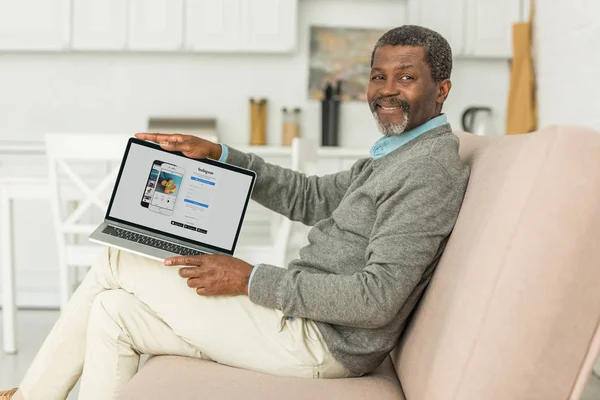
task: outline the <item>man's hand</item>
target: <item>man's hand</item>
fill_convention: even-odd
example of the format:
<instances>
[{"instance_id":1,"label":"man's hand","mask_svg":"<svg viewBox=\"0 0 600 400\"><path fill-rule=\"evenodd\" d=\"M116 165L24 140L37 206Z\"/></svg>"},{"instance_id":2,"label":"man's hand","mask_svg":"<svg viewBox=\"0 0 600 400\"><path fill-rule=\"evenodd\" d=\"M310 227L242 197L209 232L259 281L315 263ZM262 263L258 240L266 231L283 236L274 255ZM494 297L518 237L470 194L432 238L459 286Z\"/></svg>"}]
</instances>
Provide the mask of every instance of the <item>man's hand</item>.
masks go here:
<instances>
[{"instance_id":1,"label":"man's hand","mask_svg":"<svg viewBox=\"0 0 600 400\"><path fill-rule=\"evenodd\" d=\"M228 296L247 295L249 279L254 267L251 265L241 260L230 256L222 255L203 255L199 256L185 256L173 257L165 260L165 265L172 266L186 266L179 270L179 275L184 278L187 278L187 283L189 287L194 288L199 295L208 296Z\"/></svg>"},{"instance_id":2,"label":"man's hand","mask_svg":"<svg viewBox=\"0 0 600 400\"><path fill-rule=\"evenodd\" d=\"M217 160L221 157L222 149L220 145L195 136L178 134L137 133L136 132L135 137L142 140L152 141L159 144L163 149L171 151L180 151L185 155L192 158L209 158Z\"/></svg>"}]
</instances>

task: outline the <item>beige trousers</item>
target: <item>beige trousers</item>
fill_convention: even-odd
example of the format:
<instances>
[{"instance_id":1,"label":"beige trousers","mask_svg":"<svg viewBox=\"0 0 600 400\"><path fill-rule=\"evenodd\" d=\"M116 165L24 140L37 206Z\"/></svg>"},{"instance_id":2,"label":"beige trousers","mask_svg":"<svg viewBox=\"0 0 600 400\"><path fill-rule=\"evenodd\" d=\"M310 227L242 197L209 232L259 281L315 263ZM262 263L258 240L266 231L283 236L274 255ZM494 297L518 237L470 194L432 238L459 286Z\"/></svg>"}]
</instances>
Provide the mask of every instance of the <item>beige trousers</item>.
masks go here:
<instances>
[{"instance_id":1,"label":"beige trousers","mask_svg":"<svg viewBox=\"0 0 600 400\"><path fill-rule=\"evenodd\" d=\"M288 320L280 310L268 308L252 303L247 296L227 297L202 297L188 287L185 279L178 276L178 267L166 267L162 263L112 249L106 251L98 263L92 268L63 311L27 372L20 387L20 393L25 400L43 400L65 399L81 375L79 399L115 399L137 371L140 354L160 355L167 354L206 359L230 366L283 376L313 378L340 378L349 376L349 370L331 356L314 322L300 318Z\"/></svg>"}]
</instances>

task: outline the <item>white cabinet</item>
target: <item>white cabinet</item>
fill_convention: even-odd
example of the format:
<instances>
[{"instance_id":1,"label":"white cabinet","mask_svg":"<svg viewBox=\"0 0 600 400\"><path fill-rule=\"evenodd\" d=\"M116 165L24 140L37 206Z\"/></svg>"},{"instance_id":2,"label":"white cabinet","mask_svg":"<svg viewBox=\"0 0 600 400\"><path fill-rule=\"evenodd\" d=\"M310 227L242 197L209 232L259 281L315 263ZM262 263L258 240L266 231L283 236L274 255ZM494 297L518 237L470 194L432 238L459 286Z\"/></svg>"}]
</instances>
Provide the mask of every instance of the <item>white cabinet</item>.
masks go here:
<instances>
[{"instance_id":1,"label":"white cabinet","mask_svg":"<svg viewBox=\"0 0 600 400\"><path fill-rule=\"evenodd\" d=\"M285 53L296 49L297 33L298 0L0 0L0 50L52 50L69 49L77 51L162 51Z\"/></svg>"},{"instance_id":2,"label":"white cabinet","mask_svg":"<svg viewBox=\"0 0 600 400\"><path fill-rule=\"evenodd\" d=\"M466 51L469 55L485 57L504 57L508 58L512 57L512 24L521 20L521 0L467 0L467 21L468 21L466 41Z\"/></svg>"},{"instance_id":3,"label":"white cabinet","mask_svg":"<svg viewBox=\"0 0 600 400\"><path fill-rule=\"evenodd\" d=\"M70 0L0 0L0 50L58 50L68 48L69 42L70 16Z\"/></svg>"},{"instance_id":4,"label":"white cabinet","mask_svg":"<svg viewBox=\"0 0 600 400\"><path fill-rule=\"evenodd\" d=\"M465 37L465 0L409 0L408 7L408 20L410 24L423 26L434 30L443 36L449 43L452 49L454 56L459 55L464 53Z\"/></svg>"},{"instance_id":5,"label":"white cabinet","mask_svg":"<svg viewBox=\"0 0 600 400\"><path fill-rule=\"evenodd\" d=\"M187 0L186 15L186 21L185 42L186 48L192 50L216 52L229 52L241 49L241 0L223 0L219 1L211 0Z\"/></svg>"},{"instance_id":6,"label":"white cabinet","mask_svg":"<svg viewBox=\"0 0 600 400\"><path fill-rule=\"evenodd\" d=\"M290 52L296 49L297 33L297 0L224 0L220 1L208 0L187 0L185 42L188 49L196 51L225 52Z\"/></svg>"},{"instance_id":7,"label":"white cabinet","mask_svg":"<svg viewBox=\"0 0 600 400\"><path fill-rule=\"evenodd\" d=\"M409 23L428 27L438 32L448 40L452 48L454 56L510 58L512 54L512 24L521 21L522 5L523 0L409 0L408 6L408 19Z\"/></svg>"},{"instance_id":8,"label":"white cabinet","mask_svg":"<svg viewBox=\"0 0 600 400\"><path fill-rule=\"evenodd\" d=\"M73 25L72 48L80 50L121 50L126 47L127 33L126 29L127 19L127 2L122 0L73 0Z\"/></svg>"},{"instance_id":9,"label":"white cabinet","mask_svg":"<svg viewBox=\"0 0 600 400\"><path fill-rule=\"evenodd\" d=\"M242 1L243 31L243 48L248 51L261 52L289 52L294 51L296 46L297 26L297 2L290 0L251 0L253 1Z\"/></svg>"},{"instance_id":10,"label":"white cabinet","mask_svg":"<svg viewBox=\"0 0 600 400\"><path fill-rule=\"evenodd\" d=\"M181 48L183 44L183 0L130 0L128 35L128 48L135 50L146 50L150 51L171 50L176 50Z\"/></svg>"}]
</instances>

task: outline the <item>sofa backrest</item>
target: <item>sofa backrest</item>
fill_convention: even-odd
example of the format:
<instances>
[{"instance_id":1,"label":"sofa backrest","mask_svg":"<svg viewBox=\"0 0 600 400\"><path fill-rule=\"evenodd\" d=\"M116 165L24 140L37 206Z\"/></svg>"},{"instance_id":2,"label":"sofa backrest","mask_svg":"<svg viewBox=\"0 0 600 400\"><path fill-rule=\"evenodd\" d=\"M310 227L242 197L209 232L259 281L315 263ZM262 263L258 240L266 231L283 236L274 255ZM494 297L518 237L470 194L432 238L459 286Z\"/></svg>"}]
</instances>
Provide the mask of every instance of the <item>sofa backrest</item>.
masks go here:
<instances>
[{"instance_id":1,"label":"sofa backrest","mask_svg":"<svg viewBox=\"0 0 600 400\"><path fill-rule=\"evenodd\" d=\"M598 352L600 337L597 333L600 314L600 134L580 128L552 126L532 134L491 138L459 133L461 157L471 166L471 177L458 220L436 272L401 341L392 354L396 369L407 399L446 400L555 399L578 398Z\"/></svg>"}]
</instances>

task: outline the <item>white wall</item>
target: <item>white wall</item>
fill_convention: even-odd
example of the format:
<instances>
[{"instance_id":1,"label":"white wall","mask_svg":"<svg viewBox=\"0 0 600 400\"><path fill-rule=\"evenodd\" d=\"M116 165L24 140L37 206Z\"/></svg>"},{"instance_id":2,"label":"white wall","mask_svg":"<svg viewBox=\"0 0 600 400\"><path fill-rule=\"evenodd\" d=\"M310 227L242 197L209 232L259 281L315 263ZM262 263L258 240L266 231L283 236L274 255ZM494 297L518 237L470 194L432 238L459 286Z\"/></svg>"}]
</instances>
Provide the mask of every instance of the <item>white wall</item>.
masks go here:
<instances>
[{"instance_id":1,"label":"white wall","mask_svg":"<svg viewBox=\"0 0 600 400\"><path fill-rule=\"evenodd\" d=\"M537 0L536 5L535 38L535 49L539 107L539 121L541 127L551 124L575 124L592 128L600 131L600 51L600 22L597 17L600 13L600 2L595 0L576 0L566 2L562 0Z\"/></svg>"},{"instance_id":2,"label":"white wall","mask_svg":"<svg viewBox=\"0 0 600 400\"><path fill-rule=\"evenodd\" d=\"M0 139L41 140L45 131L94 132L143 132L149 115L213 116L218 119L218 127L223 143L246 144L249 137L248 97L265 95L270 101L268 143L280 143L280 110L282 106L300 106L304 109L303 132L306 137L320 138L320 102L307 100L308 84L309 25L361 27L388 29L405 23L406 3L400 0L299 0L299 50L292 55L213 55L73 53L21 54L0 54ZM19 288L18 302L23 305L54 305L58 303L56 259L49 207L33 201L20 201L16 206L16 251ZM509 74L508 62L500 60L460 60L455 61L452 92L444 109L454 127L459 129L460 113L469 105L490 105L496 112L497 129L503 130ZM379 136L366 103L343 104L340 133L342 145L368 149ZM14 164L0 158L0 171L15 171ZM38 166L28 165L17 170L43 170L43 160L38 160Z\"/></svg>"},{"instance_id":3,"label":"white wall","mask_svg":"<svg viewBox=\"0 0 600 400\"><path fill-rule=\"evenodd\" d=\"M539 121L540 127L552 124L575 124L600 131L600 59L600 22L597 17L600 13L600 2L593 0L577 0L566 2L559 0L537 0L536 5L535 39L536 74L538 87ZM600 374L600 358L595 364L595 371Z\"/></svg>"},{"instance_id":4,"label":"white wall","mask_svg":"<svg viewBox=\"0 0 600 400\"><path fill-rule=\"evenodd\" d=\"M280 110L282 106L300 106L304 109L303 131L306 136L319 138L319 102L307 100L309 43L309 25L324 25L388 29L405 23L406 3L399 0L299 0L299 50L293 55L208 55L88 53L62 53L0 54L0 138L40 139L45 131L133 132L145 130L148 115L214 116L218 119L218 128L223 141L231 144L246 143L249 136L248 97L265 95L269 100L268 143L280 143ZM445 110L457 129L460 112L470 104L491 105L498 113L498 126L503 127L505 102L508 80L507 62L457 60L454 73L454 86ZM341 144L353 147L369 146L378 136L366 103L353 102L342 105Z\"/></svg>"}]
</instances>

